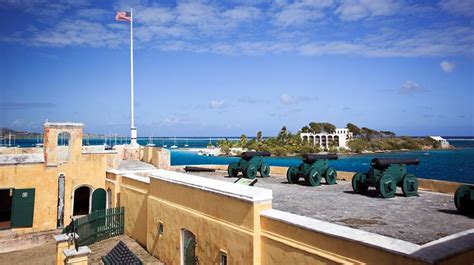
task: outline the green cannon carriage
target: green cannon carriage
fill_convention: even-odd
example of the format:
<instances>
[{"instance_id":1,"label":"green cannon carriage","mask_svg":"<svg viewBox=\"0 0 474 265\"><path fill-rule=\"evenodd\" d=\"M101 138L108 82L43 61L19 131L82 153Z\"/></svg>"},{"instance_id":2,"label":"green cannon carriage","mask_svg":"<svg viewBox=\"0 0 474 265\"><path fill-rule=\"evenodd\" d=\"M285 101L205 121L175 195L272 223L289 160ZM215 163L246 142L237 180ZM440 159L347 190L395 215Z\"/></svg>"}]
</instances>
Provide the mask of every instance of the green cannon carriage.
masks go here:
<instances>
[{"instance_id":1,"label":"green cannon carriage","mask_svg":"<svg viewBox=\"0 0 474 265\"><path fill-rule=\"evenodd\" d=\"M454 198L455 205L458 211L463 214L470 215L474 214L474 185L460 185L456 191Z\"/></svg>"},{"instance_id":2,"label":"green cannon carriage","mask_svg":"<svg viewBox=\"0 0 474 265\"><path fill-rule=\"evenodd\" d=\"M328 155L306 154L301 157L303 161L298 167L294 166L288 168L287 175L287 179L290 184L298 183L300 178L304 178L307 184L311 186L317 186L321 185L321 181L322 177L324 177L328 185L336 184L337 174L336 170L329 166L329 160L337 160L339 156L330 154Z\"/></svg>"},{"instance_id":3,"label":"green cannon carriage","mask_svg":"<svg viewBox=\"0 0 474 265\"><path fill-rule=\"evenodd\" d=\"M406 165L419 165L419 159L406 159L384 158L374 158L371 162L371 167L367 173L363 173L359 172L354 175L352 179L352 187L354 192L363 194L367 192L369 187L375 187L378 193L384 198L389 198L394 197L397 186L401 187L404 195L408 197L417 195L418 183L416 176L407 172Z\"/></svg>"},{"instance_id":4,"label":"green cannon carriage","mask_svg":"<svg viewBox=\"0 0 474 265\"><path fill-rule=\"evenodd\" d=\"M238 173L241 172L246 177L250 179L254 179L259 171L261 177L269 177L270 172L270 168L269 164L264 161L262 157L266 157L270 156L270 152L244 152L241 154L241 158L239 162L234 162L229 164L228 168L228 172L229 176L233 177L237 177Z\"/></svg>"}]
</instances>

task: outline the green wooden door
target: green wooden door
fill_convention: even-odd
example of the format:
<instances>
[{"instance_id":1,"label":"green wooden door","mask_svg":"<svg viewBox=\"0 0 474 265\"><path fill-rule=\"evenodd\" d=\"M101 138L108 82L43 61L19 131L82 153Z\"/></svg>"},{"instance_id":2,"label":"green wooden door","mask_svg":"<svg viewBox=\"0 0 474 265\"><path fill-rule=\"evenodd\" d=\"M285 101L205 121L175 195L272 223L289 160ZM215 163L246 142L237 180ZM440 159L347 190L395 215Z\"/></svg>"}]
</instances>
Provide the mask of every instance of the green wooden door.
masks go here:
<instances>
[{"instance_id":1,"label":"green wooden door","mask_svg":"<svg viewBox=\"0 0 474 265\"><path fill-rule=\"evenodd\" d=\"M184 264L187 265L194 265L196 260L195 255L195 248L196 244L194 236L192 236L187 239L186 240L184 247Z\"/></svg>"},{"instance_id":2,"label":"green wooden door","mask_svg":"<svg viewBox=\"0 0 474 265\"><path fill-rule=\"evenodd\" d=\"M35 189L15 189L13 193L12 210L11 227L15 228L18 227L32 227L33 225L34 206L35 196Z\"/></svg>"},{"instance_id":3,"label":"green wooden door","mask_svg":"<svg viewBox=\"0 0 474 265\"><path fill-rule=\"evenodd\" d=\"M106 207L106 192L104 189L100 188L95 190L94 191L92 195L92 205L91 212L93 212L99 210L104 210Z\"/></svg>"}]
</instances>

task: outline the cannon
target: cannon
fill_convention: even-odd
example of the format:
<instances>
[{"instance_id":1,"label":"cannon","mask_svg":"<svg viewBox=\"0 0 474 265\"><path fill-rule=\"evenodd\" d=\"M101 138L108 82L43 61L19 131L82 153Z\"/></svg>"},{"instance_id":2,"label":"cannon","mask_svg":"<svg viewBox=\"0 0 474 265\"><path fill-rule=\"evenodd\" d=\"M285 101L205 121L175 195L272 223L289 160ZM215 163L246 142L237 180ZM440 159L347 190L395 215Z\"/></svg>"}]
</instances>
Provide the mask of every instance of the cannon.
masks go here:
<instances>
[{"instance_id":1,"label":"cannon","mask_svg":"<svg viewBox=\"0 0 474 265\"><path fill-rule=\"evenodd\" d=\"M229 176L233 177L237 177L239 172L242 172L243 176L250 179L254 179L259 171L261 177L269 177L270 172L270 168L269 164L264 161L262 157L266 157L270 156L270 152L252 152L248 151L241 154L241 159L237 162L230 163L228 167L228 172Z\"/></svg>"},{"instance_id":2,"label":"cannon","mask_svg":"<svg viewBox=\"0 0 474 265\"><path fill-rule=\"evenodd\" d=\"M330 154L326 155L308 154L302 155L302 163L298 167L294 166L290 167L287 172L287 179L290 184L298 183L300 178L304 178L307 184L311 186L320 186L322 177L324 177L327 184L331 185L336 184L337 172L333 168L329 166L329 160L337 160L339 156Z\"/></svg>"},{"instance_id":3,"label":"cannon","mask_svg":"<svg viewBox=\"0 0 474 265\"><path fill-rule=\"evenodd\" d=\"M454 199L455 205L458 211L462 214L470 215L474 214L474 185L463 185L459 186L455 193Z\"/></svg>"},{"instance_id":4,"label":"cannon","mask_svg":"<svg viewBox=\"0 0 474 265\"><path fill-rule=\"evenodd\" d=\"M397 186L401 187L403 194L407 197L417 195L418 183L416 176L407 172L406 165L419 165L419 159L407 159L385 158L374 158L371 162L371 167L367 173L357 172L352 179L352 187L354 192L362 194L366 193L369 187L375 187L378 193L384 198L389 198L394 197Z\"/></svg>"}]
</instances>

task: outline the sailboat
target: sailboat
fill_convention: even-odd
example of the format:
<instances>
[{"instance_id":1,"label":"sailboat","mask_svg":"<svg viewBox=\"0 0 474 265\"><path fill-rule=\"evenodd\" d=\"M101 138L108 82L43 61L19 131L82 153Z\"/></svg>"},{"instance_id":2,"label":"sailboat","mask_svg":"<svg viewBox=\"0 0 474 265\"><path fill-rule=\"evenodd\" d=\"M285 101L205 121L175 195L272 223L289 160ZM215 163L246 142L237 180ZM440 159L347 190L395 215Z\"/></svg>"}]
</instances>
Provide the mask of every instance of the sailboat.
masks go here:
<instances>
[{"instance_id":1,"label":"sailboat","mask_svg":"<svg viewBox=\"0 0 474 265\"><path fill-rule=\"evenodd\" d=\"M188 143L188 139L186 139L186 145L185 143L184 147L189 147Z\"/></svg>"},{"instance_id":2,"label":"sailboat","mask_svg":"<svg viewBox=\"0 0 474 265\"><path fill-rule=\"evenodd\" d=\"M150 147L154 147L155 145L153 142L153 133L151 137L149 137L148 142L146 146Z\"/></svg>"},{"instance_id":3,"label":"sailboat","mask_svg":"<svg viewBox=\"0 0 474 265\"><path fill-rule=\"evenodd\" d=\"M174 144L169 148L173 149L177 149L178 147L176 143L176 137L174 137Z\"/></svg>"},{"instance_id":4,"label":"sailboat","mask_svg":"<svg viewBox=\"0 0 474 265\"><path fill-rule=\"evenodd\" d=\"M164 139L162 137L162 145L165 149L167 146L168 145L164 144Z\"/></svg>"}]
</instances>

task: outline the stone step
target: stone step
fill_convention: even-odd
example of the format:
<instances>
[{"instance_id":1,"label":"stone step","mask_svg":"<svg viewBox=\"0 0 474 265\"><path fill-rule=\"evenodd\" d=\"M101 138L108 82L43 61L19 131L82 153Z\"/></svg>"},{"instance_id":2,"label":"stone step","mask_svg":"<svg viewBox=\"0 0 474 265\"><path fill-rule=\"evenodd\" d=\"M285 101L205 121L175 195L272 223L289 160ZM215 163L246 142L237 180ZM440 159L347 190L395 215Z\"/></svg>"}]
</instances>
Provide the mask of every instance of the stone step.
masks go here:
<instances>
[{"instance_id":1,"label":"stone step","mask_svg":"<svg viewBox=\"0 0 474 265\"><path fill-rule=\"evenodd\" d=\"M26 249L38 246L45 243L53 240L53 235L61 234L61 230L57 229L55 230L51 230L39 232L23 234L18 234L17 232L10 230L6 230L0 231L0 253L4 253Z\"/></svg>"}]
</instances>

